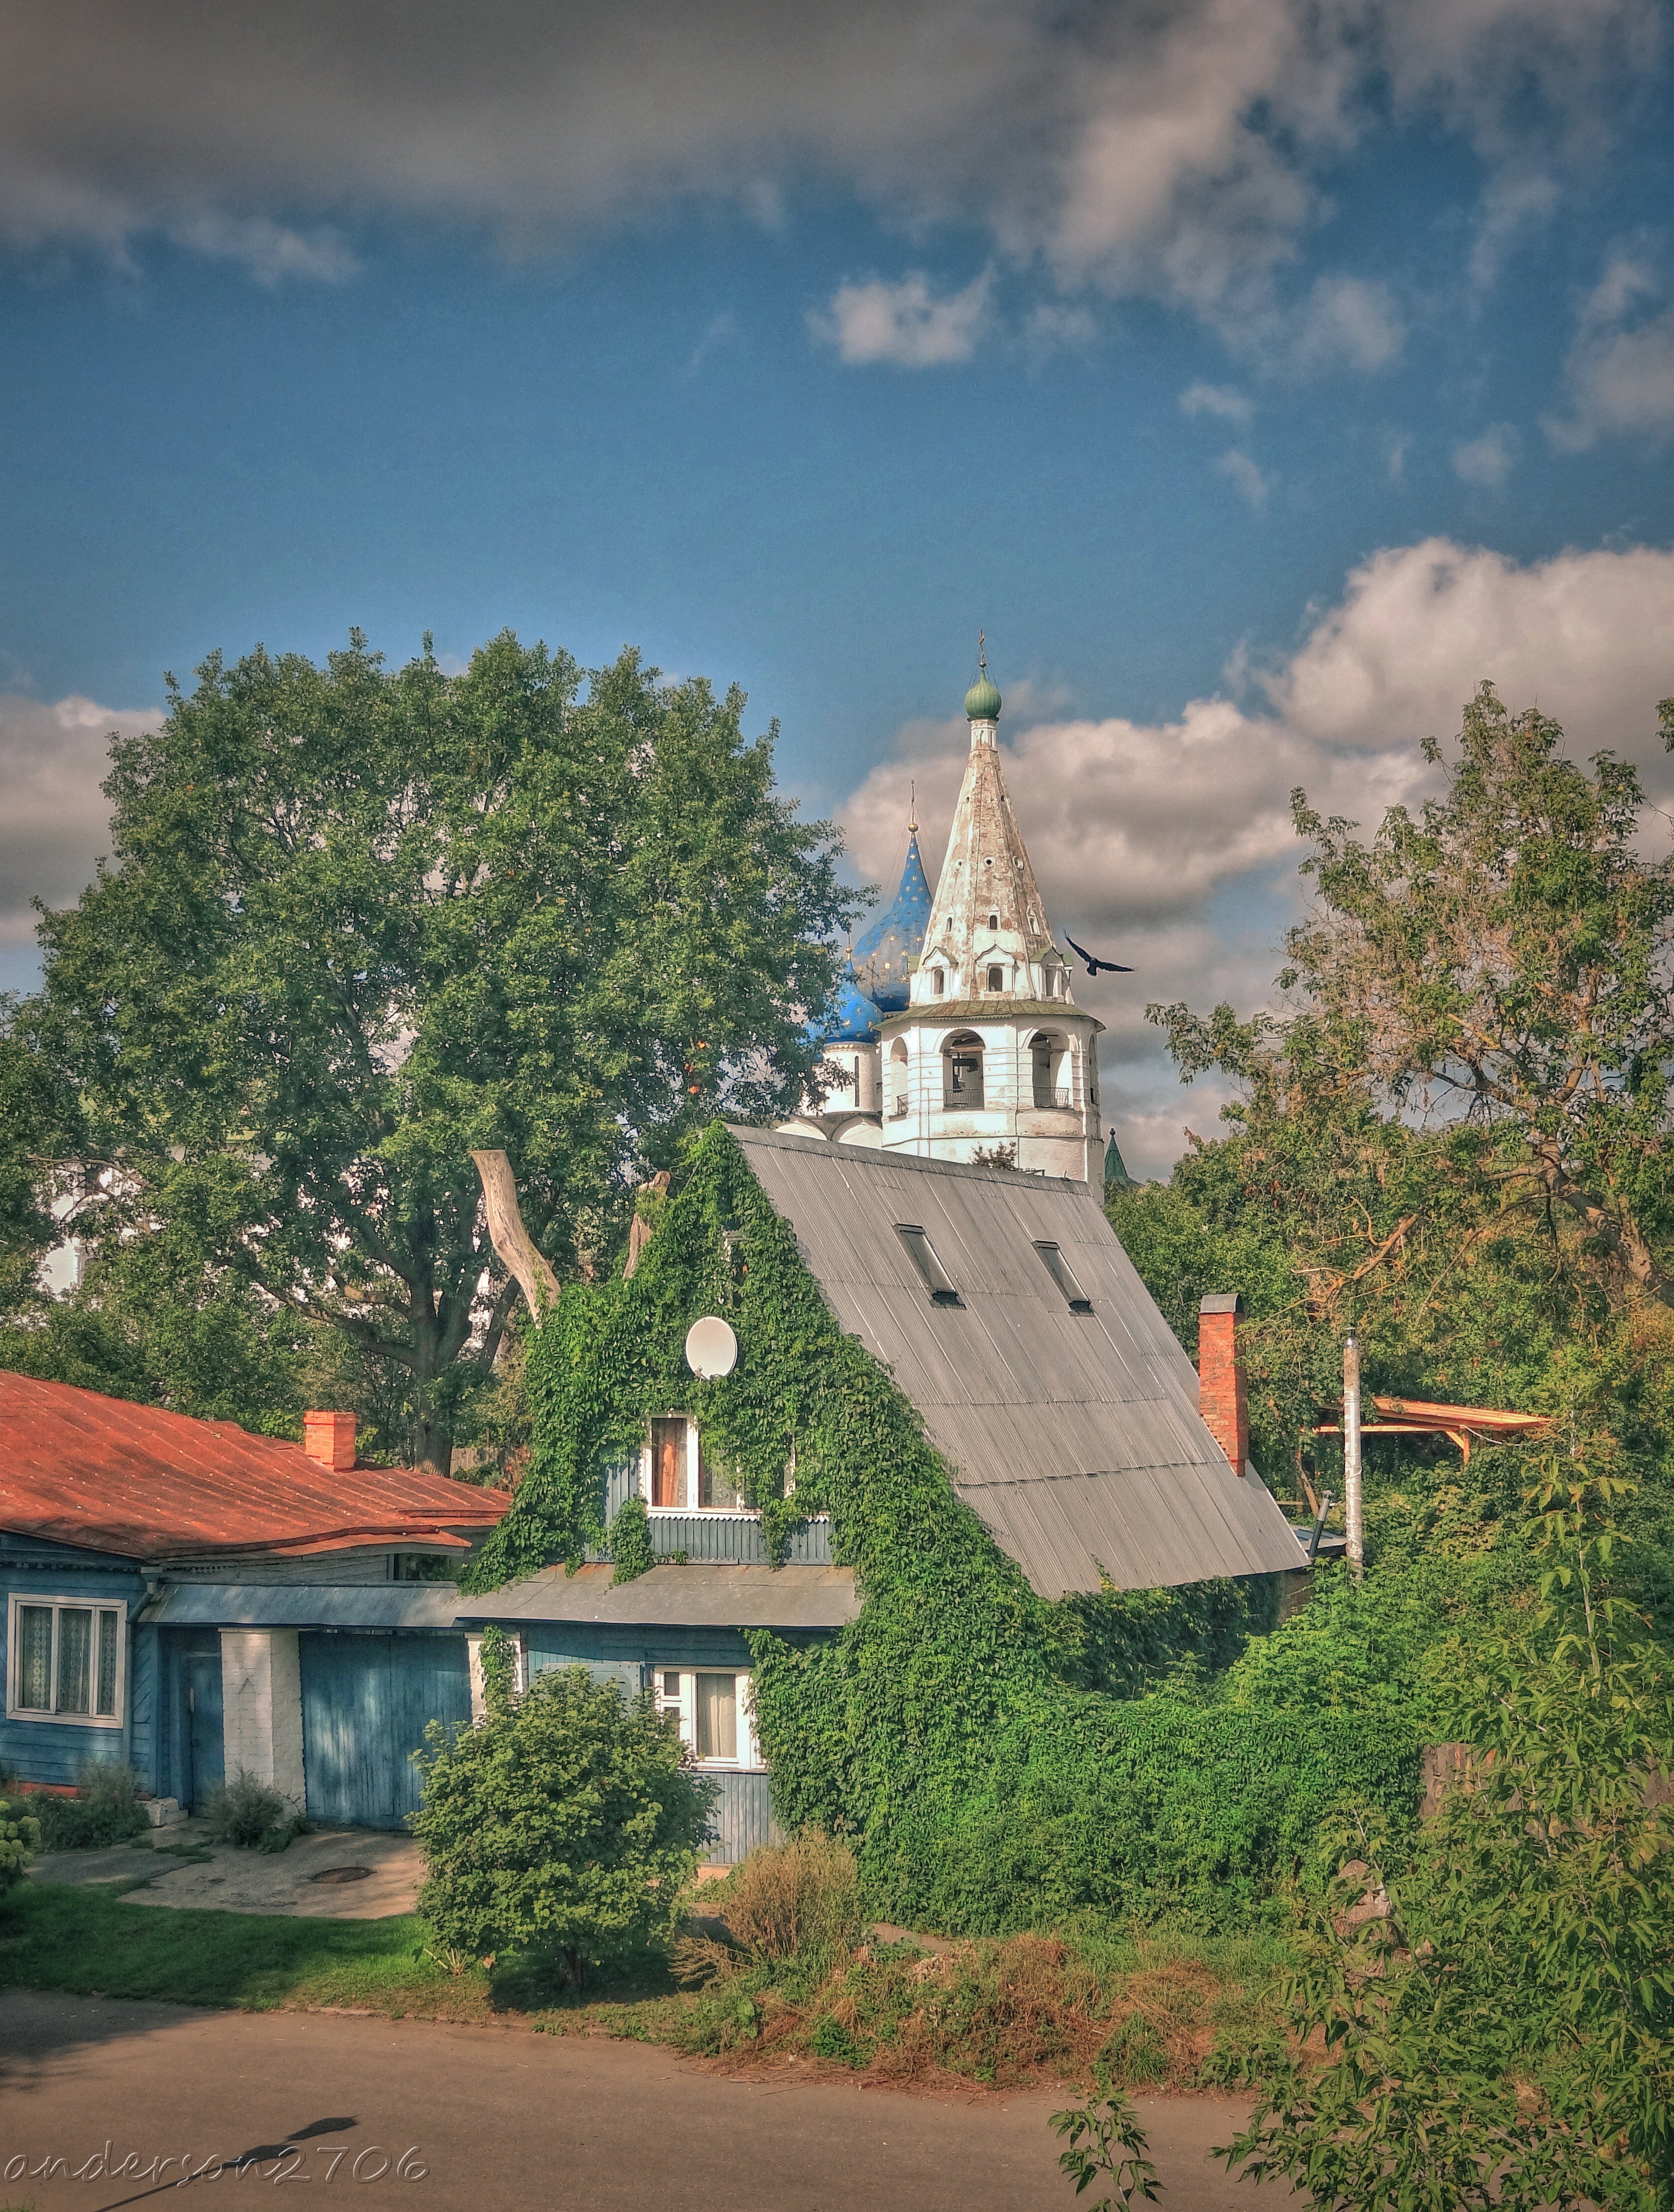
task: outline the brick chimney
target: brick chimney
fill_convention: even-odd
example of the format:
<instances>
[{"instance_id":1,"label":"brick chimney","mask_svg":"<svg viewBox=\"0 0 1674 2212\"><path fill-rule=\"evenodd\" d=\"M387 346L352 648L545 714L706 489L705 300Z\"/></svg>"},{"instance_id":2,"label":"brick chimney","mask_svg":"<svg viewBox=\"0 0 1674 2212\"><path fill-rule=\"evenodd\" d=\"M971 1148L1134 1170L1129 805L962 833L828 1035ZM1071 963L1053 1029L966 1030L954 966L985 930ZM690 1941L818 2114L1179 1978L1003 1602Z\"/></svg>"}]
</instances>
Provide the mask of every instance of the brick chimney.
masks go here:
<instances>
[{"instance_id":1,"label":"brick chimney","mask_svg":"<svg viewBox=\"0 0 1674 2212\"><path fill-rule=\"evenodd\" d=\"M356 1458L356 1415L351 1412L309 1410L303 1416L304 1449L309 1457L336 1472L354 1469Z\"/></svg>"},{"instance_id":2,"label":"brick chimney","mask_svg":"<svg viewBox=\"0 0 1674 2212\"><path fill-rule=\"evenodd\" d=\"M1242 1311L1241 1295L1233 1293L1204 1296L1200 1307L1199 1346L1200 1410L1202 1417L1236 1472L1242 1477L1249 1455L1249 1425L1245 1372L1237 1342L1237 1328Z\"/></svg>"}]
</instances>

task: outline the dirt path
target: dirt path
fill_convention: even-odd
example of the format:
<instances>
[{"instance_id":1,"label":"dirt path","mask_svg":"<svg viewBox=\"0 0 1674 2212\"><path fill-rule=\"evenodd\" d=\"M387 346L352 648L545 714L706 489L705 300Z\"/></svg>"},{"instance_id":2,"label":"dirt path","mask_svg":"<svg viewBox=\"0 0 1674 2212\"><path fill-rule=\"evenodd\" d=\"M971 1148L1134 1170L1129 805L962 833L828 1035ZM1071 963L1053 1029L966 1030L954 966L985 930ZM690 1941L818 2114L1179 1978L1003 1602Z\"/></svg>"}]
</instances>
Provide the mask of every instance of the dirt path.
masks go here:
<instances>
[{"instance_id":1,"label":"dirt path","mask_svg":"<svg viewBox=\"0 0 1674 2212\"><path fill-rule=\"evenodd\" d=\"M211 2208L276 2203L275 2191L306 2186L306 2212L412 2204L420 2212L1071 2212L1076 2200L1059 2173L1046 2116L1061 2100L1038 2094L980 2102L934 2100L835 2084L742 2081L717 2076L656 2048L514 2032L329 2015L223 2013L7 1990L0 2004L0 2204L93 2212L178 2203L182 2159L197 2169L260 2152L259 2169L189 2185ZM1256 2201L1204 2155L1239 2124L1240 2107L1219 2100L1141 2100L1169 2212L1208 2212ZM422 2172L397 2178L405 2153Z\"/></svg>"}]
</instances>

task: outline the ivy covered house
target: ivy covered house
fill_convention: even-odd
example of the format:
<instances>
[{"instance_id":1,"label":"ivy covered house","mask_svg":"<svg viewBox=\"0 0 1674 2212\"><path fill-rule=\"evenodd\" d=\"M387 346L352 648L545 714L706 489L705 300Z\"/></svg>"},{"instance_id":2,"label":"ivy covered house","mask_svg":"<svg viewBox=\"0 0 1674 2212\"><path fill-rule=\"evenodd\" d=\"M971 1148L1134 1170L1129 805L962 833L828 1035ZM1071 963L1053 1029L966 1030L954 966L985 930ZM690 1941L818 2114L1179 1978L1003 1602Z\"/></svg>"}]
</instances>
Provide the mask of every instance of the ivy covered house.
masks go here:
<instances>
[{"instance_id":1,"label":"ivy covered house","mask_svg":"<svg viewBox=\"0 0 1674 2212\"><path fill-rule=\"evenodd\" d=\"M1251 1581L1297 1570L1299 1541L1248 1460L1232 1377L1231 1323L1204 1336L1227 1353L1219 1438L1200 1413L1200 1379L1136 1274L1089 1183L716 1125L621 1278L566 1289L534 1332L530 1367L537 1435L532 1471L464 1577L460 1625L510 1635L523 1677L569 1663L654 1692L721 1788L715 1856L731 1860L779 1828L814 1819L859 1836L877 1859L875 1887L918 1906L951 1810L980 1813L983 1785L950 1784L946 1757L974 1730L1015 1783L1026 1765L1026 1741L1073 1717L1074 1693L1104 1687L1147 1652L1242 1635ZM685 1355L694 1322L725 1322L737 1352L728 1372L698 1375Z\"/></svg>"}]
</instances>

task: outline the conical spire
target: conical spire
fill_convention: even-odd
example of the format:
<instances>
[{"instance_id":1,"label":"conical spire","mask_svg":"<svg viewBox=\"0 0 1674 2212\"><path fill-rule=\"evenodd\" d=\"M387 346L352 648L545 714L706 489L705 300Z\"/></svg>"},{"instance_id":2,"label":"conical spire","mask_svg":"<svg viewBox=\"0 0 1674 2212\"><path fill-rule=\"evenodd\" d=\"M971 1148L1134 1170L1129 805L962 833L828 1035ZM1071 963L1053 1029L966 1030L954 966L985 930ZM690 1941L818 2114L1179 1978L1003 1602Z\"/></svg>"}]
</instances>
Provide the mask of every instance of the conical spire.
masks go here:
<instances>
[{"instance_id":1,"label":"conical spire","mask_svg":"<svg viewBox=\"0 0 1674 2212\"><path fill-rule=\"evenodd\" d=\"M923 943L931 908L929 889L918 845L916 820L909 823L909 842L904 865L894 900L853 948L849 964L861 988L885 1013L904 1011L909 1000L909 960L917 956Z\"/></svg>"},{"instance_id":2,"label":"conical spire","mask_svg":"<svg viewBox=\"0 0 1674 2212\"><path fill-rule=\"evenodd\" d=\"M1057 993L1060 1003L1072 1003L1067 972L1057 961L1041 896L1001 775L997 747L997 717L1001 702L983 666L979 683L966 697L971 748L923 943L924 964L914 980L912 1003L930 1002L934 994L933 955L955 970L951 995L963 1000L993 997L1033 1000L1041 994L1040 963L1050 954L1062 978Z\"/></svg>"}]
</instances>

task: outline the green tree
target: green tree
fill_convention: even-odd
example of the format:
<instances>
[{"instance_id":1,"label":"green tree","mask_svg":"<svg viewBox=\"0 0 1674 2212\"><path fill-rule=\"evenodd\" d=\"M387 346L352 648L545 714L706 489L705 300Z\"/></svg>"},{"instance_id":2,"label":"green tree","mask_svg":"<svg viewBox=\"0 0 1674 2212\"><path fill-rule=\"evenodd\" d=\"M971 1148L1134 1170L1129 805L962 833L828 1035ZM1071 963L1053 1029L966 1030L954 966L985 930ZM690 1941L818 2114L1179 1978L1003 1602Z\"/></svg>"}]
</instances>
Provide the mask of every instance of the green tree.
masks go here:
<instances>
[{"instance_id":1,"label":"green tree","mask_svg":"<svg viewBox=\"0 0 1674 2212\"><path fill-rule=\"evenodd\" d=\"M1674 1765L1674 1668L1610 1583L1617 1561L1610 1513L1622 1486L1573 1459L1551 1467L1540 1497L1537 1540L1548 1559L1538 1605L1474 1644L1468 1666L1446 1650L1435 1655L1435 1692L1473 1759L1415 1842L1397 1842L1370 1815L1342 1837L1350 1857L1328 1908L1313 1921L1305 1966L1292 1990L1299 2034L1324 2033L1325 2065L1282 2070L1246 2130L1223 2154L1252 2179L1282 2174L1320 2207L1356 2212L1596 2206L1665 2212L1674 2200L1674 1807L1654 1802Z\"/></svg>"},{"instance_id":2,"label":"green tree","mask_svg":"<svg viewBox=\"0 0 1674 2212\"><path fill-rule=\"evenodd\" d=\"M1294 793L1295 826L1315 847L1304 868L1318 887L1314 909L1288 933L1282 988L1300 994L1305 1008L1288 1022L1239 1024L1226 1006L1205 1020L1182 1006L1153 1008L1185 1075L1217 1066L1285 1111L1305 1115L1343 1101L1385 1124L1415 1119L1460 1139L1458 1159L1555 1225L1561 1215L1577 1224L1612 1291L1636 1288L1670 1299L1664 1255L1671 1224L1665 1066L1674 1055L1674 858L1647 860L1640 846L1642 791L1633 767L1601 751L1587 771L1562 756L1560 726L1533 710L1513 716L1486 683L1468 707L1444 796L1421 809L1391 808L1370 843ZM1674 702L1664 702L1664 729L1674 743Z\"/></svg>"},{"instance_id":3,"label":"green tree","mask_svg":"<svg viewBox=\"0 0 1674 2212\"><path fill-rule=\"evenodd\" d=\"M527 1951L554 1954L574 1984L593 1969L652 1944L672 1930L681 1891L695 1872L716 1787L696 1775L673 1717L659 1715L648 1693L627 1700L615 1683L596 1683L579 1667L540 1674L523 1697L495 1694L482 1721L452 1735L433 1723L423 1753L423 1802L411 1820L429 1869L418 1905L442 1946L474 1956Z\"/></svg>"},{"instance_id":4,"label":"green tree","mask_svg":"<svg viewBox=\"0 0 1674 2212\"><path fill-rule=\"evenodd\" d=\"M133 1203L200 1228L204 1260L232 1267L282 1310L339 1333L369 1362L405 1373L411 1456L445 1471L462 1397L488 1376L514 1296L489 1247L470 1151L501 1146L514 1162L530 1230L563 1278L588 1271L611 1246L631 1182L716 1109L747 1116L782 1111L800 1091L817 1056L804 1028L834 980L833 940L854 910L834 873L838 843L826 823L800 824L773 787L770 737L745 741L740 692L663 684L630 653L587 678L569 658L501 635L451 678L426 653L393 672L356 635L321 668L296 655L206 661L190 694L173 685L164 726L113 746L113 863L73 908L44 915L45 1035L76 1082L94 1151L117 1162Z\"/></svg>"},{"instance_id":5,"label":"green tree","mask_svg":"<svg viewBox=\"0 0 1674 2212\"><path fill-rule=\"evenodd\" d=\"M49 1210L60 1165L74 1157L79 1135L75 1091L40 1049L14 994L0 994L0 1314L12 1314L37 1304L41 1294L38 1267L60 1234Z\"/></svg>"}]
</instances>

